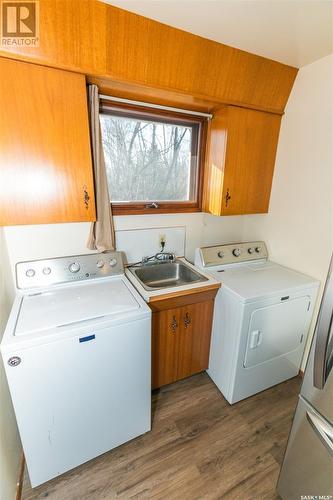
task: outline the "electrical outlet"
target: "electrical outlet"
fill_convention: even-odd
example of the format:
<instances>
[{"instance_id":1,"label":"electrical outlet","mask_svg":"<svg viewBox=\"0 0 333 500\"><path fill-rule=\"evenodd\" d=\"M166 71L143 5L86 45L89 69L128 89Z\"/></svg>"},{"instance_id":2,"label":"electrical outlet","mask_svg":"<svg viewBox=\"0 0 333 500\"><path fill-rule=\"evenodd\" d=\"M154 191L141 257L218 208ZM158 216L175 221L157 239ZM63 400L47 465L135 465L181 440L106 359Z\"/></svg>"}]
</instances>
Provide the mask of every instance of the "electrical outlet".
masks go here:
<instances>
[{"instance_id":1,"label":"electrical outlet","mask_svg":"<svg viewBox=\"0 0 333 500\"><path fill-rule=\"evenodd\" d=\"M160 234L159 237L159 242L160 246L165 246L166 242L166 235L164 234Z\"/></svg>"}]
</instances>

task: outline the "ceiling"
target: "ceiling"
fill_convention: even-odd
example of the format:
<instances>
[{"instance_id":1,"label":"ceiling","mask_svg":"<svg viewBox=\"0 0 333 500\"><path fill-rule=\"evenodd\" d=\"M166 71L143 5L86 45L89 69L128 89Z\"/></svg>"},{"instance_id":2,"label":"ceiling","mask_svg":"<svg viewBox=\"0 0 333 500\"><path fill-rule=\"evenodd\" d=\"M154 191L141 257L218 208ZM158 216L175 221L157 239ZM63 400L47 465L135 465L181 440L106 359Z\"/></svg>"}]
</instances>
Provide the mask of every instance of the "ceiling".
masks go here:
<instances>
[{"instance_id":1,"label":"ceiling","mask_svg":"<svg viewBox=\"0 0 333 500\"><path fill-rule=\"evenodd\" d=\"M101 0L108 3L164 23L204 37L222 43L293 66L300 67L310 63L333 52L333 0Z\"/></svg>"}]
</instances>

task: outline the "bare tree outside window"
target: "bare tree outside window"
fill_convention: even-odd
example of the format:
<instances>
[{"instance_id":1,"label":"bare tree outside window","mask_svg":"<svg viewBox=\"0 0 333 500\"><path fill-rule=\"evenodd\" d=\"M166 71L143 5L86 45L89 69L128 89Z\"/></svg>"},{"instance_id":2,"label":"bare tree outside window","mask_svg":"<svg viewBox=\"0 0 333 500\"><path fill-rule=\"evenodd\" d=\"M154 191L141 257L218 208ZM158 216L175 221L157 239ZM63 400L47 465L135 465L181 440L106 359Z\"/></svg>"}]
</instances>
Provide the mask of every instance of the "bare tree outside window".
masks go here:
<instances>
[{"instance_id":1,"label":"bare tree outside window","mask_svg":"<svg viewBox=\"0 0 333 500\"><path fill-rule=\"evenodd\" d=\"M197 158L193 156L193 129L191 125L172 123L164 123L160 121L108 114L101 113L100 118L104 152L111 202L167 201L190 201L195 199L196 193L196 179L191 178L198 174L193 170L193 161L196 162Z\"/></svg>"}]
</instances>

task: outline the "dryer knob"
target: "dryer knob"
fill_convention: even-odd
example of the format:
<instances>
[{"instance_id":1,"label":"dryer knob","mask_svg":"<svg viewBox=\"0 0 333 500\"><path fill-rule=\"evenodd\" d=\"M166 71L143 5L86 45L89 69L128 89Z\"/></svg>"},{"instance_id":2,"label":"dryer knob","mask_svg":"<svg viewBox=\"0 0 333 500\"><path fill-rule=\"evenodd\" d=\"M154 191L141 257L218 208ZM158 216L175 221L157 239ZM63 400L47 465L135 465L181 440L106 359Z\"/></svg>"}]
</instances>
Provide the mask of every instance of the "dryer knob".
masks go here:
<instances>
[{"instance_id":1,"label":"dryer knob","mask_svg":"<svg viewBox=\"0 0 333 500\"><path fill-rule=\"evenodd\" d=\"M219 258L223 258L224 257L224 253L221 251L220 250L217 254Z\"/></svg>"},{"instance_id":2,"label":"dryer knob","mask_svg":"<svg viewBox=\"0 0 333 500\"><path fill-rule=\"evenodd\" d=\"M28 269L25 274L26 274L27 277L33 277L35 275L35 271L32 269Z\"/></svg>"},{"instance_id":3,"label":"dryer knob","mask_svg":"<svg viewBox=\"0 0 333 500\"><path fill-rule=\"evenodd\" d=\"M241 250L239 248L235 248L232 252L235 257L239 257L241 254Z\"/></svg>"},{"instance_id":4,"label":"dryer knob","mask_svg":"<svg viewBox=\"0 0 333 500\"><path fill-rule=\"evenodd\" d=\"M117 265L117 260L114 258L112 258L109 263L111 267L113 267Z\"/></svg>"},{"instance_id":5,"label":"dryer knob","mask_svg":"<svg viewBox=\"0 0 333 500\"><path fill-rule=\"evenodd\" d=\"M256 250L252 247L250 247L249 249L248 247L248 252L249 254L253 254L255 251Z\"/></svg>"},{"instance_id":6,"label":"dryer knob","mask_svg":"<svg viewBox=\"0 0 333 500\"><path fill-rule=\"evenodd\" d=\"M104 264L104 261L103 260L99 260L96 265L98 269L99 267L99 269L103 268Z\"/></svg>"},{"instance_id":7,"label":"dryer knob","mask_svg":"<svg viewBox=\"0 0 333 500\"><path fill-rule=\"evenodd\" d=\"M259 252L263 249L261 248L263 247L259 246L255 248L255 250L257 253L261 253Z\"/></svg>"}]
</instances>

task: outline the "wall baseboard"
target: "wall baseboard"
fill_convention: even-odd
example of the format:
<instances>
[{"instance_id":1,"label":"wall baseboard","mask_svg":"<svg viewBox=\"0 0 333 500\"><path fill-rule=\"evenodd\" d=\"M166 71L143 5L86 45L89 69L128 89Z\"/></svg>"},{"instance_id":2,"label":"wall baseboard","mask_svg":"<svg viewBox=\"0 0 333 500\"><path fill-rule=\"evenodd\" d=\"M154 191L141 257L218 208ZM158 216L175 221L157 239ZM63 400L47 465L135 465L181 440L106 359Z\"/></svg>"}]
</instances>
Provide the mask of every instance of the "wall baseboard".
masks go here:
<instances>
[{"instance_id":1,"label":"wall baseboard","mask_svg":"<svg viewBox=\"0 0 333 500\"><path fill-rule=\"evenodd\" d=\"M24 477L25 463L25 459L23 451L22 453L20 463L18 480L16 488L16 494L15 499L17 500L21 500L22 496L23 481Z\"/></svg>"}]
</instances>

